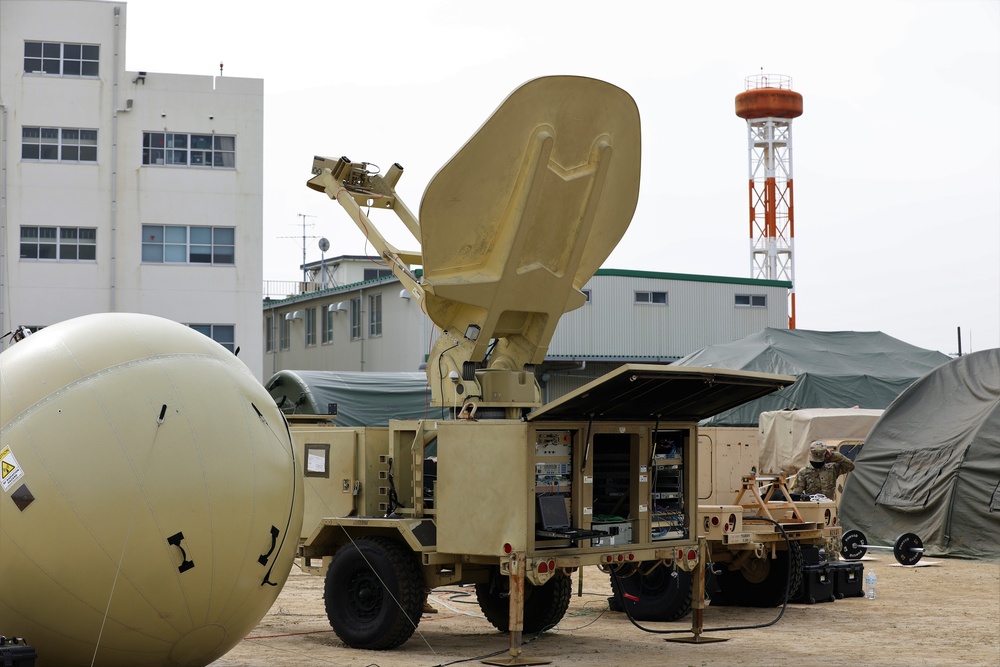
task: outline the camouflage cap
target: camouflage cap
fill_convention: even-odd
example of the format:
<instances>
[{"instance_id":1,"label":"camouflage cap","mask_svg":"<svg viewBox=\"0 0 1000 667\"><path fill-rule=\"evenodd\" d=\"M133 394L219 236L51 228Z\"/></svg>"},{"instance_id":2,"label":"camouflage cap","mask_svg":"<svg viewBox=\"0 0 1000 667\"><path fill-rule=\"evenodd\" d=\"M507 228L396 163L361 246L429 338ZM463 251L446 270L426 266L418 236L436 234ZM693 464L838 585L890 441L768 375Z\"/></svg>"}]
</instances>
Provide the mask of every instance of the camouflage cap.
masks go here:
<instances>
[{"instance_id":1,"label":"camouflage cap","mask_svg":"<svg viewBox=\"0 0 1000 667\"><path fill-rule=\"evenodd\" d=\"M809 452L809 458L810 462L821 462L825 460L827 449L825 445L822 441L815 441L810 445Z\"/></svg>"}]
</instances>

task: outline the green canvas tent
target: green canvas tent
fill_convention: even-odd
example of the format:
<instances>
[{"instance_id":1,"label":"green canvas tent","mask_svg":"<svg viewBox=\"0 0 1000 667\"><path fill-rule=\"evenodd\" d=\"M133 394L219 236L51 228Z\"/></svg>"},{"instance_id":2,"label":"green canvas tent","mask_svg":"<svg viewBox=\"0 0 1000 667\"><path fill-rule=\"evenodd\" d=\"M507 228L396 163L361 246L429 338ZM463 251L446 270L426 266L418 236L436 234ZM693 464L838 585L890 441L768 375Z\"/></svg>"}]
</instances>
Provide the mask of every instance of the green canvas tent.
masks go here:
<instances>
[{"instance_id":1,"label":"green canvas tent","mask_svg":"<svg viewBox=\"0 0 1000 667\"><path fill-rule=\"evenodd\" d=\"M280 409L287 414L303 414L326 415L335 410L337 424L343 426L386 426L389 419L421 419L427 417L430 394L425 372L357 372L284 370L276 373L265 383L265 387Z\"/></svg>"},{"instance_id":2,"label":"green canvas tent","mask_svg":"<svg viewBox=\"0 0 1000 667\"><path fill-rule=\"evenodd\" d=\"M798 377L795 384L772 394L712 417L703 423L710 426L757 426L760 413L774 410L812 408L848 408L883 409L914 381L950 359L947 355L911 345L880 332L831 332L766 328L760 332L730 343L706 347L675 362L679 366L712 367L792 375Z\"/></svg>"},{"instance_id":3,"label":"green canvas tent","mask_svg":"<svg viewBox=\"0 0 1000 667\"><path fill-rule=\"evenodd\" d=\"M892 545L903 532L917 533L929 554L1000 559L1000 348L968 354L941 366L911 385L888 407L872 429L856 461L857 466L848 479L841 502L840 517L844 529L860 529L872 545Z\"/></svg>"}]
</instances>

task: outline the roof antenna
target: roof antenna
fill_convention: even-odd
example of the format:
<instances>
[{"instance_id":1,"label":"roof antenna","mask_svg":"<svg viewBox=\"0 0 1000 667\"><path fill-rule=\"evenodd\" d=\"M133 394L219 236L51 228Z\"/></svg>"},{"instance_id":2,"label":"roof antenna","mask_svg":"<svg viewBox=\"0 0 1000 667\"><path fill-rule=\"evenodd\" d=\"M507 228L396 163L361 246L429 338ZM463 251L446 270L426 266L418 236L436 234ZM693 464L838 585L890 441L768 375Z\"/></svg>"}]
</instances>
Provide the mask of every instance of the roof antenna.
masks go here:
<instances>
[{"instance_id":1,"label":"roof antenna","mask_svg":"<svg viewBox=\"0 0 1000 667\"><path fill-rule=\"evenodd\" d=\"M220 78L223 74L223 62L220 61L219 69L220 71Z\"/></svg>"}]
</instances>

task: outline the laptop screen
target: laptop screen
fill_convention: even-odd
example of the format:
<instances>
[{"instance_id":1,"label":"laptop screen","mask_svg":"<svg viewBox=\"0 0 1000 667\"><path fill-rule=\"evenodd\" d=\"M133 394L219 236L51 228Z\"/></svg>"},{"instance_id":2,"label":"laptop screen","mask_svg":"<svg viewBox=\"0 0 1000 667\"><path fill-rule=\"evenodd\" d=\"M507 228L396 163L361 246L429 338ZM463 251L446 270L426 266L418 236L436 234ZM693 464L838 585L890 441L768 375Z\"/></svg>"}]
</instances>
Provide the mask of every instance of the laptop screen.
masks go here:
<instances>
[{"instance_id":1,"label":"laptop screen","mask_svg":"<svg viewBox=\"0 0 1000 667\"><path fill-rule=\"evenodd\" d=\"M538 496L538 503L542 529L547 530L564 528L568 528L570 524L565 496L561 495L550 495L546 496Z\"/></svg>"}]
</instances>

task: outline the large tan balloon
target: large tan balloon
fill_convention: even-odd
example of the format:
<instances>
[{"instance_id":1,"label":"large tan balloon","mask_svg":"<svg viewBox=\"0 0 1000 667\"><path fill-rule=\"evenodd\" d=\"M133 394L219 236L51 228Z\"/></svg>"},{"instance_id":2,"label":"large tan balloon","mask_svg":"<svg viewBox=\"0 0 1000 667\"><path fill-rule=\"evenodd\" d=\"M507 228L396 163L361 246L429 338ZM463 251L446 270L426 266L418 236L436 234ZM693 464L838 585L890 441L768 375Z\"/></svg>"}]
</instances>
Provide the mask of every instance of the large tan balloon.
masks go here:
<instances>
[{"instance_id":1,"label":"large tan balloon","mask_svg":"<svg viewBox=\"0 0 1000 667\"><path fill-rule=\"evenodd\" d=\"M250 631L271 606L291 569L302 521L302 497L294 451L284 419L265 390L241 361L209 338L176 322L139 314L97 314L66 321L29 336L0 355L0 635L24 637L37 651L39 667L86 665L206 665L226 653Z\"/></svg>"}]
</instances>

